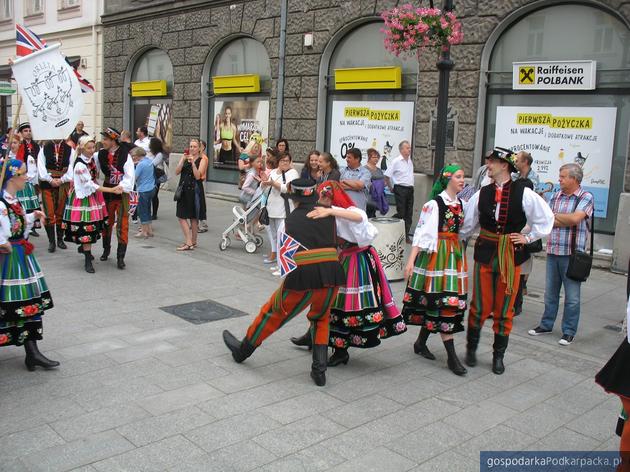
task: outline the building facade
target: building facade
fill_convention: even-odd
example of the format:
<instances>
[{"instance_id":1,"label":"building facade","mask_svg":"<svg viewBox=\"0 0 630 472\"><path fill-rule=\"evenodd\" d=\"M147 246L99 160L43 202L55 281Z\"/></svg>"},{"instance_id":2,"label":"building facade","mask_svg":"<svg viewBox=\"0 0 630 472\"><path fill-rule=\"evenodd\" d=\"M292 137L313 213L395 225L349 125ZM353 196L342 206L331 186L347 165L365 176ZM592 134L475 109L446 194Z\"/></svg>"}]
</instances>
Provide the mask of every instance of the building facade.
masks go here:
<instances>
[{"instance_id":1,"label":"building facade","mask_svg":"<svg viewBox=\"0 0 630 472\"><path fill-rule=\"evenodd\" d=\"M23 24L48 43L62 42L61 50L77 68L81 75L93 84L97 92L85 94L85 105L83 119L87 132L94 132L102 127L102 53L103 47L100 21L103 1L97 0L0 0L0 65L0 80L8 82L11 78L11 70L7 63L9 58L14 58L16 54L16 40L15 23ZM11 125L13 115L17 110L17 95L0 97L0 115L3 129ZM20 120L27 121L23 108L20 114Z\"/></svg>"},{"instance_id":2,"label":"building facade","mask_svg":"<svg viewBox=\"0 0 630 472\"><path fill-rule=\"evenodd\" d=\"M413 143L415 171L432 175L438 81L435 52L427 51L414 58L398 59L383 48L381 11L398 5L395 0L259 0L236 2L189 0L106 0L104 16L104 123L129 129L144 123L153 105L168 104L172 116L172 150L181 152L191 137L199 137L215 145L210 182L236 182L237 178L229 148L253 129L262 132L272 145L281 136L289 140L294 159L303 160L311 149L328 150L339 158L349 146L375 147L395 157L401 135ZM614 109L606 136L575 130L562 134L555 129L555 138L568 140L554 158L560 162L598 163L586 175L598 182L606 180L607 190L599 196L598 232L613 235L618 218L621 194L630 191L630 176L628 131L630 120L630 2L626 0L512 0L503 2L455 0L455 12L463 23L464 42L452 48L453 69L450 80L449 120L446 161L462 162L469 176L481 163L481 156L504 132L525 133L502 122L514 107L532 107L527 118L558 113L597 113L599 108ZM527 90L513 86L513 62L542 66L547 61L583 61L595 69L592 88L579 91L561 87ZM395 108L407 121L407 126L382 126L383 133L391 133L391 142L363 141L352 127L354 114L366 103L381 103L384 110ZM570 140L581 139L607 140L606 155L578 153ZM543 173L550 163L541 157L544 149L534 139L520 148L531 150L535 160L534 169ZM165 81L162 91L136 94L132 88L153 81ZM226 117L226 110L240 118L235 129ZM496 143L505 147L516 145L516 141ZM341 80L343 73L349 74L349 82Z\"/></svg>"}]
</instances>

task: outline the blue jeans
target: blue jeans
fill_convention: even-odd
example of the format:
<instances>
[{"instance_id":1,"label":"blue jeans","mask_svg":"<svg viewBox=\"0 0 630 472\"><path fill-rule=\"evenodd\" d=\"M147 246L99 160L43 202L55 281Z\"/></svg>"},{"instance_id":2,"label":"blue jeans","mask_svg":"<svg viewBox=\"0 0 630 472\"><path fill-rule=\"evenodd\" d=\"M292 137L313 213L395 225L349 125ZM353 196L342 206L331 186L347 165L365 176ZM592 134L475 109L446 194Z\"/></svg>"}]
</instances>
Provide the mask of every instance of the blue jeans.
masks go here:
<instances>
[{"instance_id":1,"label":"blue jeans","mask_svg":"<svg viewBox=\"0 0 630 472\"><path fill-rule=\"evenodd\" d=\"M545 306L545 310L542 319L540 323L540 327L546 330L551 330L555 322L559 308L559 299L561 286L564 286L564 309L562 323L562 331L563 335L575 336L578 325L580 313L580 293L581 283L568 278L566 274L570 256L560 256L547 254L546 271L546 283L544 300Z\"/></svg>"},{"instance_id":2,"label":"blue jeans","mask_svg":"<svg viewBox=\"0 0 630 472\"><path fill-rule=\"evenodd\" d=\"M137 213L141 224L149 224L152 222L151 213L151 203L153 196L155 192L155 188L151 190L146 192L139 192L138 204L137 209Z\"/></svg>"}]
</instances>

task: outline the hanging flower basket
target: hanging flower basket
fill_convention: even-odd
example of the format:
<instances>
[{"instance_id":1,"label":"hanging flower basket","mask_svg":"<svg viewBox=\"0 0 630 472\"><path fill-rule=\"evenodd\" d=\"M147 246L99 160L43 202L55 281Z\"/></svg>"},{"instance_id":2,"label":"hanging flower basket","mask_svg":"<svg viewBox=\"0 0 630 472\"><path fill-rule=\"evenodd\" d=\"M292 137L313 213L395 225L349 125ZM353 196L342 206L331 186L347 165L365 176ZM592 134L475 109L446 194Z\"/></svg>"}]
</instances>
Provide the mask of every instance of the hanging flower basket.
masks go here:
<instances>
[{"instance_id":1,"label":"hanging flower basket","mask_svg":"<svg viewBox=\"0 0 630 472\"><path fill-rule=\"evenodd\" d=\"M388 10L383 11L381 15L386 25L381 30L385 35L384 44L386 49L395 55L418 55L424 49L433 49L439 52L451 45L460 44L463 39L461 23L452 12L443 13L439 8L414 8L410 3Z\"/></svg>"}]
</instances>

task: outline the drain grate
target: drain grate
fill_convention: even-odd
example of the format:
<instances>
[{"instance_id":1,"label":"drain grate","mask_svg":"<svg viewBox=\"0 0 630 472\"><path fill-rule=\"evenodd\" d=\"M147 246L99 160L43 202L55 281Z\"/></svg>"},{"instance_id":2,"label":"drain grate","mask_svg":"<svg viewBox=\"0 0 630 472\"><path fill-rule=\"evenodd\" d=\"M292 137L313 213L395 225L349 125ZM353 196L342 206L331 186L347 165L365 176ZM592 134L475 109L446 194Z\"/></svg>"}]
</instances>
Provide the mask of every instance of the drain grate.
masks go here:
<instances>
[{"instance_id":1,"label":"drain grate","mask_svg":"<svg viewBox=\"0 0 630 472\"><path fill-rule=\"evenodd\" d=\"M201 324L224 319L246 316L250 315L244 312L222 304L212 300L204 300L200 301L163 307L159 308L163 311L179 317L193 324Z\"/></svg>"}]
</instances>

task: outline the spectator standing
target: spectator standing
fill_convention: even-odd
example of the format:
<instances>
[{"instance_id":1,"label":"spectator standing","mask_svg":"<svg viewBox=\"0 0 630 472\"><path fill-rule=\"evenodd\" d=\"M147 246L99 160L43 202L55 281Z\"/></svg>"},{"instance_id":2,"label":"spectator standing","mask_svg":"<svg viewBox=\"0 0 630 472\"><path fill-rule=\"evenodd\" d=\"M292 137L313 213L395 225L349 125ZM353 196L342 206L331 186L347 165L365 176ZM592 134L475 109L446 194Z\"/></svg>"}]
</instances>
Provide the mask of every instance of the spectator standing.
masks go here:
<instances>
[{"instance_id":1,"label":"spectator standing","mask_svg":"<svg viewBox=\"0 0 630 472\"><path fill-rule=\"evenodd\" d=\"M129 148L133 147L133 144L131 132L128 130L123 130L120 134L120 142L122 143L126 143L132 145Z\"/></svg>"},{"instance_id":2,"label":"spectator standing","mask_svg":"<svg viewBox=\"0 0 630 472\"><path fill-rule=\"evenodd\" d=\"M207 156L201 153L201 143L197 138L190 141L188 152L184 152L176 169L176 174L181 176L177 192L178 196L176 214L186 241L181 245L177 247L177 251L189 251L194 249L197 245L198 221L206 219L205 197L202 183L205 178L208 162Z\"/></svg>"},{"instance_id":3,"label":"spectator standing","mask_svg":"<svg viewBox=\"0 0 630 472\"><path fill-rule=\"evenodd\" d=\"M551 333L559 310L560 288L564 286L564 308L562 324L562 336L558 344L565 346L570 345L573 341L577 331L580 313L580 294L581 282L570 279L566 274L571 254L575 251L585 251L589 233L587 222L593 216L594 202L592 194L584 190L581 186L583 175L582 168L573 162L560 167L559 174L560 190L551 196L550 206L555 216L553 229L547 243L547 256L545 298L545 310L539 325L527 333L533 336ZM575 247L571 244L574 237Z\"/></svg>"},{"instance_id":4,"label":"spectator standing","mask_svg":"<svg viewBox=\"0 0 630 472\"><path fill-rule=\"evenodd\" d=\"M378 165L380 158L379 152L373 148L367 150L368 159L365 167L367 168L371 175L370 197L367 203L366 213L369 218L375 217L377 209L382 215L386 215L390 208L385 195L385 176L382 170Z\"/></svg>"},{"instance_id":5,"label":"spectator standing","mask_svg":"<svg viewBox=\"0 0 630 472\"><path fill-rule=\"evenodd\" d=\"M333 181L340 181L340 173L338 164L335 158L331 154L327 152L322 152L319 158L320 180L322 182L330 180Z\"/></svg>"},{"instance_id":6,"label":"spectator standing","mask_svg":"<svg viewBox=\"0 0 630 472\"><path fill-rule=\"evenodd\" d=\"M270 260L275 262L277 250L278 229L293 209L293 202L287 198L289 191L288 184L293 180L299 178L299 174L292 166L292 156L287 152L278 154L278 167L271 172L267 180L262 181L263 191L270 189L266 204L269 220L267 230L270 241L271 249ZM272 266L275 276L280 274L276 267Z\"/></svg>"},{"instance_id":7,"label":"spectator standing","mask_svg":"<svg viewBox=\"0 0 630 472\"><path fill-rule=\"evenodd\" d=\"M397 213L396 217L404 220L405 224L405 234L407 243L411 244L411 239L410 234L413 214L414 192L413 162L411 156L411 146L409 141L404 140L399 145L400 155L393 160L389 165L385 174L388 187L393 191L395 197Z\"/></svg>"},{"instance_id":8,"label":"spectator standing","mask_svg":"<svg viewBox=\"0 0 630 472\"><path fill-rule=\"evenodd\" d=\"M275 150L279 153L286 153L290 152L288 140L284 138L280 138L276 143Z\"/></svg>"},{"instance_id":9,"label":"spectator standing","mask_svg":"<svg viewBox=\"0 0 630 472\"><path fill-rule=\"evenodd\" d=\"M320 152L316 150L312 150L309 154L307 159L301 171L300 178L305 179L310 179L319 182L321 177L321 172L319 166Z\"/></svg>"},{"instance_id":10,"label":"spectator standing","mask_svg":"<svg viewBox=\"0 0 630 472\"><path fill-rule=\"evenodd\" d=\"M149 150L147 154L152 160L153 167L166 173L162 141L156 137L152 137L149 142ZM158 194L160 187L160 182L156 179L155 191L151 202L152 214L152 220L157 220L157 213L159 206L159 199Z\"/></svg>"},{"instance_id":11,"label":"spectator standing","mask_svg":"<svg viewBox=\"0 0 630 472\"><path fill-rule=\"evenodd\" d=\"M74 143L75 147L78 145L79 140L82 136L86 136L89 134L88 133L84 131L84 124L82 121L78 121L73 132L70 135L70 140Z\"/></svg>"},{"instance_id":12,"label":"spectator standing","mask_svg":"<svg viewBox=\"0 0 630 472\"><path fill-rule=\"evenodd\" d=\"M530 180L533 186L533 189L535 192L540 194L540 179L537 173L532 170L533 158L531 154L522 150L521 152L517 153L516 159L516 163L518 172L512 174L512 179L515 180L520 178Z\"/></svg>"},{"instance_id":13,"label":"spectator standing","mask_svg":"<svg viewBox=\"0 0 630 472\"><path fill-rule=\"evenodd\" d=\"M145 153L149 151L149 146L150 140L148 136L148 130L146 126L142 126L136 129L136 135L137 139L134 143L135 146L140 147L145 151Z\"/></svg>"},{"instance_id":14,"label":"spectator standing","mask_svg":"<svg viewBox=\"0 0 630 472\"><path fill-rule=\"evenodd\" d=\"M140 231L134 236L138 238L147 238L153 236L153 230L151 220L151 203L155 190L156 185L154 168L152 160L141 147L137 146L130 151L131 155L135 165L136 187L138 194L138 200L137 211L141 226Z\"/></svg>"},{"instance_id":15,"label":"spectator standing","mask_svg":"<svg viewBox=\"0 0 630 472\"><path fill-rule=\"evenodd\" d=\"M472 185L476 192L482 187L491 183L493 181L488 174L488 165L489 161L494 151L488 151L485 155L482 160L482 165L477 171L474 176Z\"/></svg>"},{"instance_id":16,"label":"spectator standing","mask_svg":"<svg viewBox=\"0 0 630 472\"><path fill-rule=\"evenodd\" d=\"M371 185L371 175L369 171L361 165L362 156L359 148L353 148L347 151L346 158L346 162L347 166L341 171L340 180L341 186L353 201L356 207L364 211L366 210L369 189Z\"/></svg>"}]
</instances>

